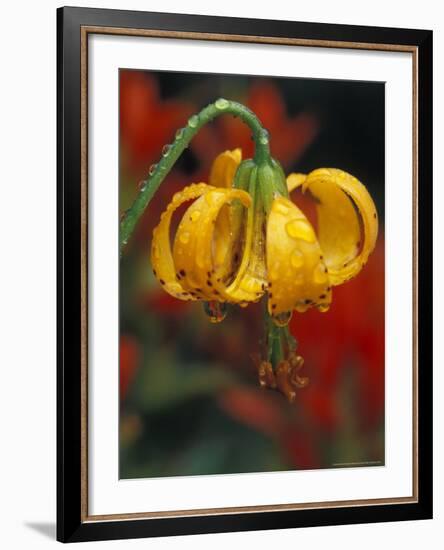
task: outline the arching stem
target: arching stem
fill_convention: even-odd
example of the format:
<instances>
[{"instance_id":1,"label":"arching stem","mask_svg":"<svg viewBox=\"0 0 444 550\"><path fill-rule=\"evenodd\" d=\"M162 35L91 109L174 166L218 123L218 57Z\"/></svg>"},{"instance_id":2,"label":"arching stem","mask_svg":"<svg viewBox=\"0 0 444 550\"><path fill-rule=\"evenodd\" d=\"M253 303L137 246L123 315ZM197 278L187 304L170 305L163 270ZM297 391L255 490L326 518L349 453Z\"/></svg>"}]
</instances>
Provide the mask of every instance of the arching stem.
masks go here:
<instances>
[{"instance_id":1,"label":"arching stem","mask_svg":"<svg viewBox=\"0 0 444 550\"><path fill-rule=\"evenodd\" d=\"M255 145L255 154L254 159L258 164L269 158L269 143L268 132L264 129L256 115L250 109L239 103L220 98L213 103L204 108L197 114L190 117L186 126L178 131L174 142L164 148L161 159L141 186L138 194L131 207L126 211L120 224L120 252L121 254L136 226L138 221L158 188L181 154L188 146L192 139L204 125L223 114L230 114L239 118L250 127Z\"/></svg>"}]
</instances>

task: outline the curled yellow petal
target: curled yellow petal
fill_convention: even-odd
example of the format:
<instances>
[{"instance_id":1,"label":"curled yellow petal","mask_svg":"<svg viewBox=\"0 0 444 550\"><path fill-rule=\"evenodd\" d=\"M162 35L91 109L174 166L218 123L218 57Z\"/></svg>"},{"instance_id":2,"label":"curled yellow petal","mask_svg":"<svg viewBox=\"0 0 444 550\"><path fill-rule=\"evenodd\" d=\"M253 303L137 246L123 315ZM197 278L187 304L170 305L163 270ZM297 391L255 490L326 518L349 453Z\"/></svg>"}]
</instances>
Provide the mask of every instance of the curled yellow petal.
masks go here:
<instances>
[{"instance_id":1,"label":"curled yellow petal","mask_svg":"<svg viewBox=\"0 0 444 550\"><path fill-rule=\"evenodd\" d=\"M262 297L267 286L265 258L265 215L262 194L258 193L257 180L257 169L255 168L250 175L249 191L252 201L252 205L248 210L246 221L244 218L243 244L242 248L235 248L231 257L234 261L232 262L234 279L230 276L229 284L224 290L230 301L239 302L241 306L245 305L249 302L256 302Z\"/></svg>"},{"instance_id":2,"label":"curled yellow petal","mask_svg":"<svg viewBox=\"0 0 444 550\"><path fill-rule=\"evenodd\" d=\"M351 175L338 169L322 168L312 172L307 176L302 185L303 192L308 189L317 201L318 237L324 258L329 271L330 278L332 285L338 285L357 275L365 264L376 243L378 228L378 222L375 204L364 185Z\"/></svg>"},{"instance_id":3,"label":"curled yellow petal","mask_svg":"<svg viewBox=\"0 0 444 550\"><path fill-rule=\"evenodd\" d=\"M268 297L268 310L271 316L277 320L281 319L288 322L290 312L294 309L300 312L306 311L310 307L316 306L321 311L327 311L331 301L331 290L329 274L319 244L312 226L300 209L286 197L276 197L273 202L268 220L266 236L266 246L267 268L269 282Z\"/></svg>"},{"instance_id":4,"label":"curled yellow petal","mask_svg":"<svg viewBox=\"0 0 444 550\"><path fill-rule=\"evenodd\" d=\"M209 184L215 187L228 189L232 187L236 171L240 164L242 159L242 150L239 148L232 150L227 150L219 154L213 162L210 172L209 179ZM221 209L216 221L213 253L217 255L216 262L220 262L223 257L227 254L229 246L231 227L233 223L232 214L232 210L227 205Z\"/></svg>"},{"instance_id":5,"label":"curled yellow petal","mask_svg":"<svg viewBox=\"0 0 444 550\"><path fill-rule=\"evenodd\" d=\"M225 259L224 250L226 255L231 244L231 240L217 244L217 219L223 211L233 200L237 199L246 207L250 206L251 199L248 193L242 190L234 189L217 188L208 186L208 191L194 202L186 211L178 228L174 242L173 251L174 264L182 286L193 295L207 300L224 301L230 301L230 296L225 293L225 284L219 270Z\"/></svg>"},{"instance_id":6,"label":"curled yellow petal","mask_svg":"<svg viewBox=\"0 0 444 550\"><path fill-rule=\"evenodd\" d=\"M185 202L198 198L207 192L211 188L203 182L198 184L192 184L174 195L173 199L161 216L160 222L153 232L153 236L151 250L151 262L154 274L161 284L166 292L179 299L184 300L192 300L197 298L187 291L179 281L177 275L173 259L170 242L170 226L172 217L176 209Z\"/></svg>"},{"instance_id":7,"label":"curled yellow petal","mask_svg":"<svg viewBox=\"0 0 444 550\"><path fill-rule=\"evenodd\" d=\"M240 148L232 150L233 151L228 150L218 155L214 161L213 161L209 177L209 185L217 187L228 188L232 187L235 173L242 159L242 152Z\"/></svg>"},{"instance_id":8,"label":"curled yellow petal","mask_svg":"<svg viewBox=\"0 0 444 550\"><path fill-rule=\"evenodd\" d=\"M297 188L301 186L304 182L307 176L305 174L297 173L291 173L287 178L287 188L289 193L290 193Z\"/></svg>"}]
</instances>

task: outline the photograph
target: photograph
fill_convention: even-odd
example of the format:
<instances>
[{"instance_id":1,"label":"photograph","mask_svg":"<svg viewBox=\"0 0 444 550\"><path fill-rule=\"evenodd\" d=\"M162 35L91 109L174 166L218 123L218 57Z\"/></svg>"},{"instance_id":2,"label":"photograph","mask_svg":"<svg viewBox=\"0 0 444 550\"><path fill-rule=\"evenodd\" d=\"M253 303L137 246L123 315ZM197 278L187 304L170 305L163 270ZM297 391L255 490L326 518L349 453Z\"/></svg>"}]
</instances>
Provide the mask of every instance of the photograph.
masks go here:
<instances>
[{"instance_id":1,"label":"photograph","mask_svg":"<svg viewBox=\"0 0 444 550\"><path fill-rule=\"evenodd\" d=\"M119 479L129 479L348 468L385 466L385 82L128 69L119 67L119 211L116 216L120 237L119 294Z\"/></svg>"},{"instance_id":2,"label":"photograph","mask_svg":"<svg viewBox=\"0 0 444 550\"><path fill-rule=\"evenodd\" d=\"M407 27L367 26L300 21L67 7L57 10L58 353L57 412L57 539L64 542L271 530L428 519L432 517L432 226L432 31Z\"/></svg>"}]
</instances>

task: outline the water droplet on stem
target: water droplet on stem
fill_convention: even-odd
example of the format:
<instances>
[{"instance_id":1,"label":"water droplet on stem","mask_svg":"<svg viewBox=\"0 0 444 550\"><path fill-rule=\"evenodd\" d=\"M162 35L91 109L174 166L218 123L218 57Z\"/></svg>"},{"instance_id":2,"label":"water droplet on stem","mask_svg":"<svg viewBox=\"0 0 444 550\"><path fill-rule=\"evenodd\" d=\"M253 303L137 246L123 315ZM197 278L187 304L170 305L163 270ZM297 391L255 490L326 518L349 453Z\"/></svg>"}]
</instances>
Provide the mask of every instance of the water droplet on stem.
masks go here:
<instances>
[{"instance_id":1,"label":"water droplet on stem","mask_svg":"<svg viewBox=\"0 0 444 550\"><path fill-rule=\"evenodd\" d=\"M259 139L259 143L263 145L267 145L269 142L269 134L267 130L263 130L263 131L260 135Z\"/></svg>"},{"instance_id":2,"label":"water droplet on stem","mask_svg":"<svg viewBox=\"0 0 444 550\"><path fill-rule=\"evenodd\" d=\"M196 128L198 126L199 120L199 116L197 115L192 115L188 121L188 126L192 128Z\"/></svg>"},{"instance_id":3,"label":"water droplet on stem","mask_svg":"<svg viewBox=\"0 0 444 550\"><path fill-rule=\"evenodd\" d=\"M216 100L215 105L217 109L222 110L228 108L229 104L229 103L226 99L222 98L220 98Z\"/></svg>"}]
</instances>

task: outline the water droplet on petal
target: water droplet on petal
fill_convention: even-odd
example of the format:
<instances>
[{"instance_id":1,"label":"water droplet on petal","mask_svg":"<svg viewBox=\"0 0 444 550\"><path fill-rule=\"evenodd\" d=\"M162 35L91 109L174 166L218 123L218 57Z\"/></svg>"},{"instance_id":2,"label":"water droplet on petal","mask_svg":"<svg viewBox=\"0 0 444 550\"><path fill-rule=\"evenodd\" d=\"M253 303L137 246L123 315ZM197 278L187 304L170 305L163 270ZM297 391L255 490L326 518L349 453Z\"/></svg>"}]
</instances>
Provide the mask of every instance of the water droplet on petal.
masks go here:
<instances>
[{"instance_id":1,"label":"water droplet on petal","mask_svg":"<svg viewBox=\"0 0 444 550\"><path fill-rule=\"evenodd\" d=\"M196 259L196 263L197 265L200 269L204 269L205 265L205 258L201 255L197 255Z\"/></svg>"},{"instance_id":2,"label":"water droplet on petal","mask_svg":"<svg viewBox=\"0 0 444 550\"><path fill-rule=\"evenodd\" d=\"M190 117L188 121L188 126L192 128L196 128L198 125L199 121L199 117L198 115L194 115Z\"/></svg>"},{"instance_id":3,"label":"water droplet on petal","mask_svg":"<svg viewBox=\"0 0 444 550\"><path fill-rule=\"evenodd\" d=\"M201 212L198 210L196 210L192 212L190 217L193 222L197 221L200 217L201 216Z\"/></svg>"},{"instance_id":4,"label":"water droplet on petal","mask_svg":"<svg viewBox=\"0 0 444 550\"><path fill-rule=\"evenodd\" d=\"M216 302L218 301L211 301L209 302L204 302L204 311L209 317L210 322L214 323L218 323L224 320L227 314L227 307L226 303Z\"/></svg>"},{"instance_id":5,"label":"water droplet on petal","mask_svg":"<svg viewBox=\"0 0 444 550\"><path fill-rule=\"evenodd\" d=\"M163 157L167 157L169 154L171 147L171 145L169 144L165 144L162 150L162 155Z\"/></svg>"},{"instance_id":6,"label":"water droplet on petal","mask_svg":"<svg viewBox=\"0 0 444 550\"><path fill-rule=\"evenodd\" d=\"M153 247L153 254L156 259L159 259L160 257L160 253L159 249L156 245L154 246Z\"/></svg>"},{"instance_id":7,"label":"water droplet on petal","mask_svg":"<svg viewBox=\"0 0 444 550\"><path fill-rule=\"evenodd\" d=\"M299 250L295 250L292 254L290 260L291 265L296 269L301 267L304 263L304 257L303 253Z\"/></svg>"},{"instance_id":8,"label":"water droplet on petal","mask_svg":"<svg viewBox=\"0 0 444 550\"><path fill-rule=\"evenodd\" d=\"M223 110L229 107L229 103L226 99L222 98L220 98L216 100L215 105L217 109Z\"/></svg>"},{"instance_id":9,"label":"water droplet on petal","mask_svg":"<svg viewBox=\"0 0 444 550\"><path fill-rule=\"evenodd\" d=\"M157 164L153 164L149 167L149 171L148 171L150 176L152 176L156 170L157 168Z\"/></svg>"},{"instance_id":10,"label":"water droplet on petal","mask_svg":"<svg viewBox=\"0 0 444 550\"><path fill-rule=\"evenodd\" d=\"M319 304L317 307L318 311L322 312L327 312L329 310L330 306L329 304Z\"/></svg>"},{"instance_id":11,"label":"water droplet on petal","mask_svg":"<svg viewBox=\"0 0 444 550\"><path fill-rule=\"evenodd\" d=\"M290 237L300 239L307 242L311 243L315 242L316 238L313 230L309 224L306 220L295 219L291 221L286 224L286 231Z\"/></svg>"},{"instance_id":12,"label":"water droplet on petal","mask_svg":"<svg viewBox=\"0 0 444 550\"><path fill-rule=\"evenodd\" d=\"M328 279L328 274L326 273L326 269L324 265L320 262L316 267L313 274L313 279L316 284L321 284L325 283Z\"/></svg>"},{"instance_id":13,"label":"water droplet on petal","mask_svg":"<svg viewBox=\"0 0 444 550\"><path fill-rule=\"evenodd\" d=\"M287 215L289 211L289 208L280 201L276 201L274 205L274 211L283 215Z\"/></svg>"},{"instance_id":14,"label":"water droplet on petal","mask_svg":"<svg viewBox=\"0 0 444 550\"><path fill-rule=\"evenodd\" d=\"M295 310L300 313L303 313L307 311L309 306L304 303L305 302L300 301L298 302L297 302L295 306Z\"/></svg>"},{"instance_id":15,"label":"water droplet on petal","mask_svg":"<svg viewBox=\"0 0 444 550\"><path fill-rule=\"evenodd\" d=\"M286 326L289 322L292 316L292 312L290 311L286 311L288 312L283 312L276 315L272 317L274 322L277 326L282 327Z\"/></svg>"},{"instance_id":16,"label":"water droplet on petal","mask_svg":"<svg viewBox=\"0 0 444 550\"><path fill-rule=\"evenodd\" d=\"M183 244L187 244L189 242L190 238L190 233L185 231L185 232L180 233L179 237L179 241L183 243Z\"/></svg>"}]
</instances>

